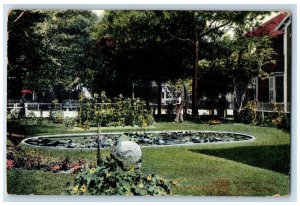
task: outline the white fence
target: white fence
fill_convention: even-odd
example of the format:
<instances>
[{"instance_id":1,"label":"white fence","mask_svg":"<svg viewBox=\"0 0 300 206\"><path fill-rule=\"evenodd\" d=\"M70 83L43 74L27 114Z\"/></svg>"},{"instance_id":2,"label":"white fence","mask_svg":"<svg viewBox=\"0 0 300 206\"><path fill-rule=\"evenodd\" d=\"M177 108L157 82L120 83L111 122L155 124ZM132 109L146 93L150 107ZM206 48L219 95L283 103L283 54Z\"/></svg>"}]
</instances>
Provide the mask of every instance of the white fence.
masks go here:
<instances>
[{"instance_id":1,"label":"white fence","mask_svg":"<svg viewBox=\"0 0 300 206\"><path fill-rule=\"evenodd\" d=\"M25 116L28 117L34 116L35 117L41 117L45 118L50 117L50 115L51 103L24 103L25 112ZM77 103L72 104L66 103L62 103L58 104L59 109L63 112L63 116L66 118L67 117L73 118L78 116L78 110L79 104ZM9 102L7 105L7 113L9 114L14 112L18 112L23 108L21 103L15 103ZM209 115L209 110L203 109L199 109L198 112L199 115ZM157 104L150 104L150 108L151 107L154 114L157 114ZM162 109L161 114L166 114L167 112L166 105L162 105ZM227 115L231 116L232 114L233 116L233 110L229 109L227 111ZM192 113L192 110L188 107L187 111L188 115ZM215 109L214 114L217 114L217 111ZM98 103L101 104L103 103Z\"/></svg>"},{"instance_id":2,"label":"white fence","mask_svg":"<svg viewBox=\"0 0 300 206\"><path fill-rule=\"evenodd\" d=\"M37 117L41 117L45 118L50 117L50 113L51 103L24 103L25 112L25 116L28 117L32 116ZM66 117L77 117L78 115L78 110L77 112L78 106L78 104L71 105L67 104L58 104L59 109L63 112L63 116ZM19 112L23 107L21 103L8 103L7 108L7 113Z\"/></svg>"},{"instance_id":3,"label":"white fence","mask_svg":"<svg viewBox=\"0 0 300 206\"><path fill-rule=\"evenodd\" d=\"M32 116L45 118L50 116L50 113L51 103L24 103L25 112L25 116L28 117ZM78 115L78 108L79 104L77 103L69 104L71 103L59 103L58 105L59 109L63 112L63 116L72 118L73 117L77 117ZM7 104L7 113L10 114L14 112L18 112L23 108L21 103L17 103L9 102ZM269 112L274 112L274 104L270 103L259 103L258 106L258 111ZM209 115L209 110L203 109L199 109L198 112L199 115ZM157 105L155 104L151 104L150 106L155 114L157 114ZM275 104L280 111L284 108L284 105L280 103ZM227 115L232 116L233 114L233 110L231 109L227 109ZM162 114L166 114L166 105L162 105ZM290 110L290 104L288 104L287 107L287 111L289 114ZM191 110L189 107L187 111L189 115L190 113L191 115ZM215 109L214 114L218 113ZM103 103L98 103L101 104Z\"/></svg>"}]
</instances>

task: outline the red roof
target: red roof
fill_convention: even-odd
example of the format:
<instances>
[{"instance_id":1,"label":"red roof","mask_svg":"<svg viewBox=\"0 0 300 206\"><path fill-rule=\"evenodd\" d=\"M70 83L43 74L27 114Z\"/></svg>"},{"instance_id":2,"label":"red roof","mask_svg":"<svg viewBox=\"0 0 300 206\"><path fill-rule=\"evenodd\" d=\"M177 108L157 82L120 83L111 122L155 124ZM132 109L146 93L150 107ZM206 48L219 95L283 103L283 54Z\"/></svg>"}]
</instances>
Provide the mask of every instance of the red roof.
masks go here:
<instances>
[{"instance_id":1,"label":"red roof","mask_svg":"<svg viewBox=\"0 0 300 206\"><path fill-rule=\"evenodd\" d=\"M251 37L258 36L268 36L272 37L280 35L285 33L283 29L282 30L278 30L280 25L291 15L289 12L281 12L281 13L264 23L260 26L255 29L251 32L250 32L246 35Z\"/></svg>"},{"instance_id":2,"label":"red roof","mask_svg":"<svg viewBox=\"0 0 300 206\"><path fill-rule=\"evenodd\" d=\"M32 94L32 90L26 89L22 89L21 92L21 94Z\"/></svg>"}]
</instances>

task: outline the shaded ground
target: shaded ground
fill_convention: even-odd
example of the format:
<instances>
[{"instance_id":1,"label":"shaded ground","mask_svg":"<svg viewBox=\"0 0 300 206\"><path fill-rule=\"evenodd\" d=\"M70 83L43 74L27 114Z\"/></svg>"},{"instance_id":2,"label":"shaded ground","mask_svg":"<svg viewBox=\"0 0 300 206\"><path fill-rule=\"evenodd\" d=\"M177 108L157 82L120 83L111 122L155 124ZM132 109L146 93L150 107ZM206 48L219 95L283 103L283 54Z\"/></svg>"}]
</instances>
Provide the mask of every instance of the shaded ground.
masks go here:
<instances>
[{"instance_id":1,"label":"shaded ground","mask_svg":"<svg viewBox=\"0 0 300 206\"><path fill-rule=\"evenodd\" d=\"M263 146L258 146L236 147L232 148L212 149L191 149L192 152L199 153L231 160L249 165L271 170L282 173L288 175L290 172L290 156L289 158L290 150L290 145L267 145Z\"/></svg>"}]
</instances>

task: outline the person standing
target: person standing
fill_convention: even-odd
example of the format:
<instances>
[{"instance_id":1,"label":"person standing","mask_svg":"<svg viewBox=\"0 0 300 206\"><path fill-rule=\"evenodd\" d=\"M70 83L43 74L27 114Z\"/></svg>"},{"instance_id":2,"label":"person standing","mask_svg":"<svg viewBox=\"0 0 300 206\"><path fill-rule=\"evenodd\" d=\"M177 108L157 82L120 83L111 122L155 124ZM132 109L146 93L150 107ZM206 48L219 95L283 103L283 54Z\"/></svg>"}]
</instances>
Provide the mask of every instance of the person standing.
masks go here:
<instances>
[{"instance_id":1,"label":"person standing","mask_svg":"<svg viewBox=\"0 0 300 206\"><path fill-rule=\"evenodd\" d=\"M183 122L183 103L182 99L181 94L178 94L178 98L176 104L176 110L175 108L176 115L175 122Z\"/></svg>"}]
</instances>

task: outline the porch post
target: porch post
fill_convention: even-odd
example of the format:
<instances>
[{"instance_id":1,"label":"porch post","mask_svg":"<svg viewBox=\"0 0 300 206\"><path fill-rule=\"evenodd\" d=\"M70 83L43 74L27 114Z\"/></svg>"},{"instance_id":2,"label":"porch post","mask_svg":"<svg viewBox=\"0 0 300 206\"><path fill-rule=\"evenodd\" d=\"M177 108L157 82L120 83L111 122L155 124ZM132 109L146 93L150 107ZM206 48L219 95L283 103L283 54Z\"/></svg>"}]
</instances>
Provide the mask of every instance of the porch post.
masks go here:
<instances>
[{"instance_id":1,"label":"porch post","mask_svg":"<svg viewBox=\"0 0 300 206\"><path fill-rule=\"evenodd\" d=\"M287 26L285 26L284 41L283 40L284 44L283 50L284 58L284 111L286 114L287 110Z\"/></svg>"},{"instance_id":2,"label":"porch post","mask_svg":"<svg viewBox=\"0 0 300 206\"><path fill-rule=\"evenodd\" d=\"M254 78L256 79L255 84L256 82L255 87L255 99L258 100L258 81L259 81L258 77Z\"/></svg>"}]
</instances>

